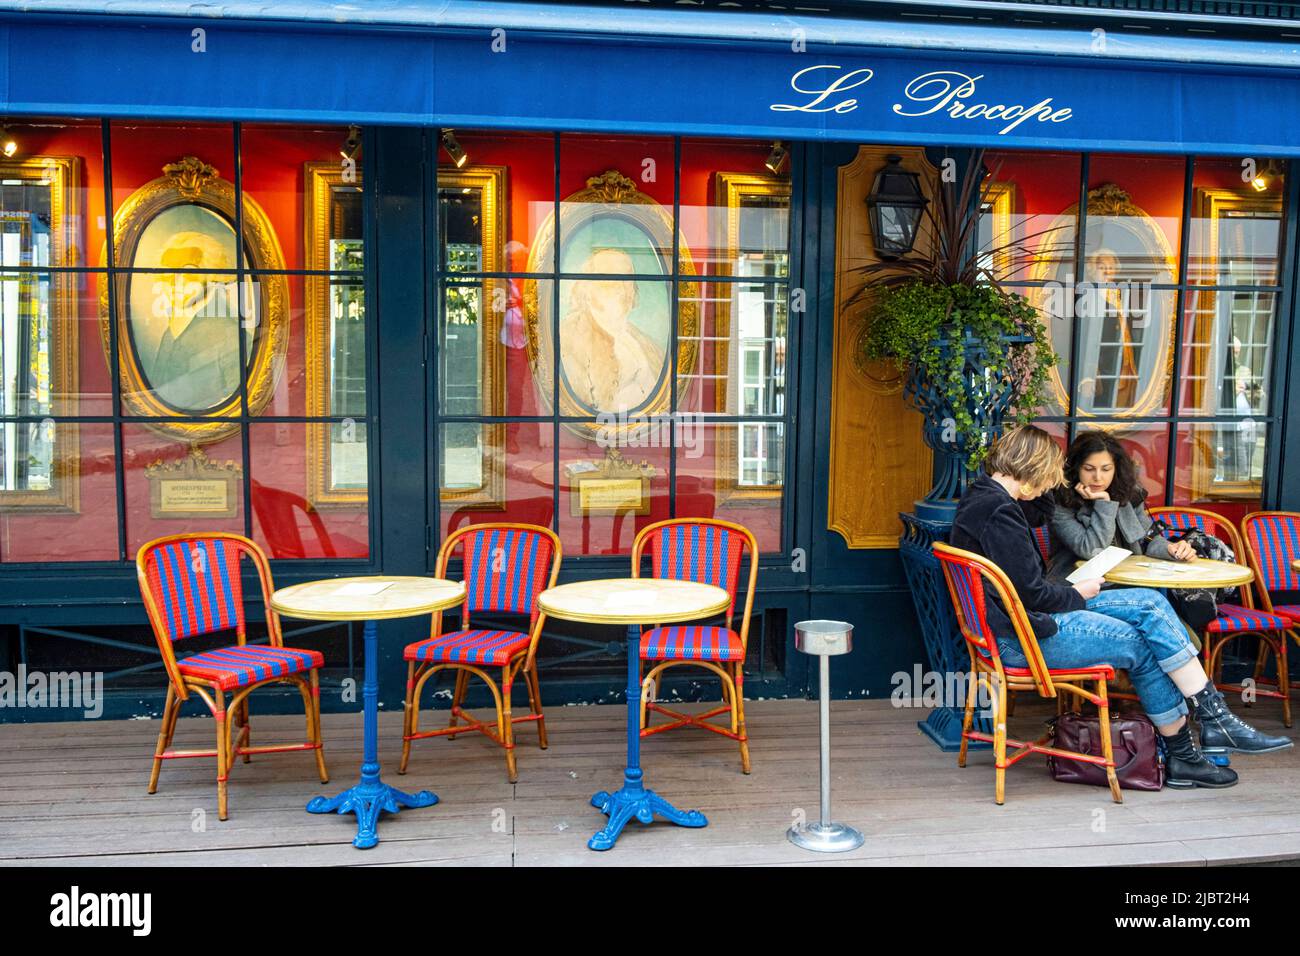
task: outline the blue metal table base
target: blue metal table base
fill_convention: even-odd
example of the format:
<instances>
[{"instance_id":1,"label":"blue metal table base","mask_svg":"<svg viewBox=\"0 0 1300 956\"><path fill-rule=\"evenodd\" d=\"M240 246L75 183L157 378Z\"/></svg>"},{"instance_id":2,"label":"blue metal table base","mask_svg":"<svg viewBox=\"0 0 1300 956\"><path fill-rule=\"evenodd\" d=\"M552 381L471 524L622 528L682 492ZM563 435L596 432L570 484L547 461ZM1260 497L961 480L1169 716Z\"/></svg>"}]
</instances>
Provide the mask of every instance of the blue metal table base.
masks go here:
<instances>
[{"instance_id":1,"label":"blue metal table base","mask_svg":"<svg viewBox=\"0 0 1300 956\"><path fill-rule=\"evenodd\" d=\"M628 676L627 698L628 716L628 752L623 787L614 793L600 791L591 798L592 805L608 816L608 823L587 842L590 849L600 851L612 849L627 823L634 818L643 824L650 824L655 814L677 825L695 828L707 827L707 818L697 810L681 811L643 784L643 773L639 764L640 724L640 698L639 667L640 627L632 624L627 630Z\"/></svg>"},{"instance_id":2,"label":"blue metal table base","mask_svg":"<svg viewBox=\"0 0 1300 956\"><path fill-rule=\"evenodd\" d=\"M381 812L396 813L405 808L418 808L430 806L437 803L439 798L427 789L414 794L405 793L379 780L361 783L333 797L316 796L307 805L306 810L311 813L356 813L358 830L352 844L358 848L369 848L378 844L377 823Z\"/></svg>"},{"instance_id":3,"label":"blue metal table base","mask_svg":"<svg viewBox=\"0 0 1300 956\"><path fill-rule=\"evenodd\" d=\"M311 813L355 813L357 820L357 834L353 841L353 846L364 849L378 844L377 825L381 812L396 814L402 809L427 807L437 803L439 798L429 790L408 794L381 781L377 749L377 621L367 620L364 626L365 665L363 687L363 759L360 782L355 786L332 797L317 796L307 803L306 810Z\"/></svg>"}]
</instances>

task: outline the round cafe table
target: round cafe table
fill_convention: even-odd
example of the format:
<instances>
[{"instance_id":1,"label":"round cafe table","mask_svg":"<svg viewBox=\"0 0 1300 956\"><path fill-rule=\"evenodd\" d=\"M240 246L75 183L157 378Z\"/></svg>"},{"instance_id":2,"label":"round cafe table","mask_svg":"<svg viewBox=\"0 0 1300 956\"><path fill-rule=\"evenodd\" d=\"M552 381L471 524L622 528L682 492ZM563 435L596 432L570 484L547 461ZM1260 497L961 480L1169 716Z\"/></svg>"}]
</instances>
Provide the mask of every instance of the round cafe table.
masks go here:
<instances>
[{"instance_id":1,"label":"round cafe table","mask_svg":"<svg viewBox=\"0 0 1300 956\"><path fill-rule=\"evenodd\" d=\"M1103 577L1109 583L1140 587L1181 589L1186 588L1222 588L1249 584L1255 576L1249 567L1234 563L1217 561L1198 557L1190 561L1175 561L1134 554L1126 558Z\"/></svg>"},{"instance_id":2,"label":"round cafe table","mask_svg":"<svg viewBox=\"0 0 1300 956\"><path fill-rule=\"evenodd\" d=\"M364 621L363 754L360 783L331 798L316 796L305 807L310 813L355 813L358 829L353 845L361 849L377 845L377 824L380 812L398 813L403 808L429 807L438 801L437 796L428 790L409 795L381 781L377 749L377 620L427 615L462 603L466 594L463 583L435 578L379 575L330 579L298 584L275 591L271 599L271 608L283 616L322 621Z\"/></svg>"},{"instance_id":3,"label":"round cafe table","mask_svg":"<svg viewBox=\"0 0 1300 956\"><path fill-rule=\"evenodd\" d=\"M626 626L627 668L627 764L622 788L612 794L602 790L591 797L591 804L608 816L608 824L589 839L588 846L594 850L611 850L628 821L633 817L648 825L655 814L684 827L705 827L708 821L698 810L681 811L651 790L646 789L639 761L640 733L640 626L644 624L668 624L708 617L725 611L731 602L728 592L716 586L692 582L650 578L624 578L568 583L542 592L537 599L540 609L550 617L579 622Z\"/></svg>"}]
</instances>

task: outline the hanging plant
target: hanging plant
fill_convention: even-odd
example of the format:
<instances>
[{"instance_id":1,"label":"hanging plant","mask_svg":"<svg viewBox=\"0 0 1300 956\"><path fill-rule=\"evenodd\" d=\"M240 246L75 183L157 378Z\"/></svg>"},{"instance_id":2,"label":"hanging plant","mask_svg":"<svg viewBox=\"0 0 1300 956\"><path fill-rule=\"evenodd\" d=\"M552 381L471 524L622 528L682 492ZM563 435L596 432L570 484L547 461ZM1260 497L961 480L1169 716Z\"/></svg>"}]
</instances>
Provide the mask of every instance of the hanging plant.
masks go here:
<instances>
[{"instance_id":1,"label":"hanging plant","mask_svg":"<svg viewBox=\"0 0 1300 956\"><path fill-rule=\"evenodd\" d=\"M868 331L863 344L868 359L890 359L914 380L908 394L916 404L919 391L931 393L918 404L939 407L951 412L941 424L944 443L961 451L968 469L976 470L987 453L989 417L985 410L993 402L1021 423L1029 421L1045 401L1048 371L1058 363L1037 310L1024 297L989 285L942 284L920 278L881 289L867 311ZM978 361L971 369L972 349Z\"/></svg>"}]
</instances>

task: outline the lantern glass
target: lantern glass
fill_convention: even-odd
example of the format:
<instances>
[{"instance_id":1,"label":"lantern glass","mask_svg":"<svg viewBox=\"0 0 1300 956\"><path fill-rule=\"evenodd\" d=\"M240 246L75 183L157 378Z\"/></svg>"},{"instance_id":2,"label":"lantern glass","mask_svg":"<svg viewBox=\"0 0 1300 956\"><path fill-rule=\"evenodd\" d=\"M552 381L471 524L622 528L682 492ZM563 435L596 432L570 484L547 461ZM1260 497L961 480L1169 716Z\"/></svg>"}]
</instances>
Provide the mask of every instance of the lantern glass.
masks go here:
<instances>
[{"instance_id":1,"label":"lantern glass","mask_svg":"<svg viewBox=\"0 0 1300 956\"><path fill-rule=\"evenodd\" d=\"M874 247L881 258L897 258L911 251L917 237L921 216L928 201L922 194L918 174L905 170L899 165L901 157L890 155L888 165L877 174L871 194L867 198Z\"/></svg>"}]
</instances>

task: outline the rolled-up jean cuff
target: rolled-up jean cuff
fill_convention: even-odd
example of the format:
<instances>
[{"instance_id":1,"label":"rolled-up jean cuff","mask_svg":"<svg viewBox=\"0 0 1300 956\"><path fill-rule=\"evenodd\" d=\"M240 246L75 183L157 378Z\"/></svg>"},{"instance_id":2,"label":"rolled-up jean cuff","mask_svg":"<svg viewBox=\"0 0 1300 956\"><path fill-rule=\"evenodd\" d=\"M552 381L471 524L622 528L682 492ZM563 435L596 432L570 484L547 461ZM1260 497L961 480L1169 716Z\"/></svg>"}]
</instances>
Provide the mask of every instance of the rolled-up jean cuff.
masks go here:
<instances>
[{"instance_id":1,"label":"rolled-up jean cuff","mask_svg":"<svg viewBox=\"0 0 1300 956\"><path fill-rule=\"evenodd\" d=\"M1197 659L1197 652L1191 644L1184 644L1176 653L1164 659L1158 661L1158 665L1164 673L1169 673L1191 661Z\"/></svg>"},{"instance_id":2,"label":"rolled-up jean cuff","mask_svg":"<svg viewBox=\"0 0 1300 956\"><path fill-rule=\"evenodd\" d=\"M1158 727L1172 723L1180 717L1188 714L1188 709L1185 702L1180 701L1178 705L1174 709L1156 714L1149 714L1147 715L1151 722Z\"/></svg>"}]
</instances>

